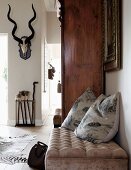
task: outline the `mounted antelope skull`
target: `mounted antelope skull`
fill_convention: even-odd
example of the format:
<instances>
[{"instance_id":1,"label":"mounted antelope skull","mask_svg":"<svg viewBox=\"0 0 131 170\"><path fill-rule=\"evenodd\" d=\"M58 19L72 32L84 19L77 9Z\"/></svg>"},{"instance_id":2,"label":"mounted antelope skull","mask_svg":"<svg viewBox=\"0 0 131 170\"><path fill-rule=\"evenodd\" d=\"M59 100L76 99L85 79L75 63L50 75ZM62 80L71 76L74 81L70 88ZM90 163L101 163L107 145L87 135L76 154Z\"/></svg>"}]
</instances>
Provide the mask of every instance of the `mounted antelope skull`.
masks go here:
<instances>
[{"instance_id":1,"label":"mounted antelope skull","mask_svg":"<svg viewBox=\"0 0 131 170\"><path fill-rule=\"evenodd\" d=\"M26 59L30 58L31 54L31 50L30 48L31 44L31 40L34 36L35 32L31 24L35 19L36 17L36 12L33 6L33 3L32 5L32 9L34 13L34 16L29 20L28 25L31 31L32 32L30 36L26 37L28 36L24 36L20 38L18 38L15 34L15 33L17 29L17 25L15 21L10 17L11 8L9 4L8 3L9 8L8 15L7 13L8 20L14 24L14 27L12 31L12 35L15 40L20 44L17 45L21 48L19 50L20 56L21 58L26 60Z\"/></svg>"}]
</instances>

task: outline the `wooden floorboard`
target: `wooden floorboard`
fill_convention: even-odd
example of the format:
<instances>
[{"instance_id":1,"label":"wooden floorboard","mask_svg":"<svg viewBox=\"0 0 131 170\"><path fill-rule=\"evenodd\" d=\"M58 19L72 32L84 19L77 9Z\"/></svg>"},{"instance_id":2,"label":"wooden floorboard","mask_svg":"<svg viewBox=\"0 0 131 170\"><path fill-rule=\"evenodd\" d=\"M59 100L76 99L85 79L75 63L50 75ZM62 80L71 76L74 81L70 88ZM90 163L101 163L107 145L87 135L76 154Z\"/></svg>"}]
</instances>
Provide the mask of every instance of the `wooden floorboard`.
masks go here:
<instances>
[{"instance_id":1,"label":"wooden floorboard","mask_svg":"<svg viewBox=\"0 0 131 170\"><path fill-rule=\"evenodd\" d=\"M22 152L24 154L29 155L29 152L32 146L39 141L46 143L48 145L50 134L53 127L53 119L52 121L53 115L49 115L43 126L35 127L13 127L0 125L0 135L3 136L12 136L10 137L21 135L26 133L27 134L32 134L36 135L36 139L30 142L27 146ZM0 170L36 170L34 169L29 167L27 163L17 163L13 165L6 164L0 163Z\"/></svg>"}]
</instances>

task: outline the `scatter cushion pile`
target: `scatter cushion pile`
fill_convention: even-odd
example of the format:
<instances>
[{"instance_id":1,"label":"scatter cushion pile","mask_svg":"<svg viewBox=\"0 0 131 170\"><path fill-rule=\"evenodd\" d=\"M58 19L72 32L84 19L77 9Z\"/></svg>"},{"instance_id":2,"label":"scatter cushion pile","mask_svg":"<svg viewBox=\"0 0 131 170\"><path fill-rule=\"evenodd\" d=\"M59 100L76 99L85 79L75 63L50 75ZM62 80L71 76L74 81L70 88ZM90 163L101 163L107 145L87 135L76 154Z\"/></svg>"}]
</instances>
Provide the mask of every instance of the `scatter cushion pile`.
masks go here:
<instances>
[{"instance_id":1,"label":"scatter cushion pile","mask_svg":"<svg viewBox=\"0 0 131 170\"><path fill-rule=\"evenodd\" d=\"M90 88L87 88L86 90L74 103L66 118L62 124L61 127L63 127L70 130L74 131L77 126L78 126L85 114L89 108L94 102L96 99L96 98L93 92Z\"/></svg>"},{"instance_id":2,"label":"scatter cushion pile","mask_svg":"<svg viewBox=\"0 0 131 170\"><path fill-rule=\"evenodd\" d=\"M96 143L107 142L111 140L116 134L118 130L119 120L119 93L116 93L116 94L106 97L105 95L101 94L91 106L81 121L79 125L75 130L75 135L80 138L84 140L91 141L89 142Z\"/></svg>"}]
</instances>

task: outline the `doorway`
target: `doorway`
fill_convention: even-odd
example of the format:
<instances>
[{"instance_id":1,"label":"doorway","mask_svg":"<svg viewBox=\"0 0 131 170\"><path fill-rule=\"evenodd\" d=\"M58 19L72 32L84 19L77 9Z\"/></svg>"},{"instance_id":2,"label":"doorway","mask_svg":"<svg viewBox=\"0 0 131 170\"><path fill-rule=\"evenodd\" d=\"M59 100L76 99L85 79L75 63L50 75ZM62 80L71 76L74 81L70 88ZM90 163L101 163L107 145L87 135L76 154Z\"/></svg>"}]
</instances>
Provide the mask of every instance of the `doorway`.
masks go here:
<instances>
[{"instance_id":1,"label":"doorway","mask_svg":"<svg viewBox=\"0 0 131 170\"><path fill-rule=\"evenodd\" d=\"M8 34L0 34L0 109L1 107L0 115L1 119L0 120L0 124L4 124L5 125L7 124L8 116Z\"/></svg>"},{"instance_id":2,"label":"doorway","mask_svg":"<svg viewBox=\"0 0 131 170\"><path fill-rule=\"evenodd\" d=\"M45 121L47 116L49 115L53 115L56 108L60 107L61 109L61 95L60 90L58 93L57 89L58 83L61 83L61 25L60 27L61 24L57 16L57 12L55 7L53 5L53 10L49 10L47 6L46 25L46 33L44 37L43 35L43 40L42 57L42 101L42 116L43 124ZM48 76L48 72L52 72L51 68L52 65L55 69L55 72L53 77L51 80ZM45 5L47 5L46 2Z\"/></svg>"},{"instance_id":3,"label":"doorway","mask_svg":"<svg viewBox=\"0 0 131 170\"><path fill-rule=\"evenodd\" d=\"M44 73L42 77L43 77L42 84L42 118L44 123L45 121L47 116L50 115L54 115L56 107L57 108L61 108L61 93L60 88L58 91L58 84L59 82L61 86L61 44L48 44L46 41L45 44L45 51L43 64L42 68L44 68L44 70L42 72ZM55 71L54 76L50 79L48 74L48 70L51 68L50 65L54 67Z\"/></svg>"},{"instance_id":4,"label":"doorway","mask_svg":"<svg viewBox=\"0 0 131 170\"><path fill-rule=\"evenodd\" d=\"M48 47L50 55L49 62L55 69L55 71L53 79L50 79L49 82L49 87L50 91L49 95L50 105L50 109L53 114L56 108L61 108L61 90L58 90L58 83L62 84L61 83L61 44L48 44Z\"/></svg>"}]
</instances>

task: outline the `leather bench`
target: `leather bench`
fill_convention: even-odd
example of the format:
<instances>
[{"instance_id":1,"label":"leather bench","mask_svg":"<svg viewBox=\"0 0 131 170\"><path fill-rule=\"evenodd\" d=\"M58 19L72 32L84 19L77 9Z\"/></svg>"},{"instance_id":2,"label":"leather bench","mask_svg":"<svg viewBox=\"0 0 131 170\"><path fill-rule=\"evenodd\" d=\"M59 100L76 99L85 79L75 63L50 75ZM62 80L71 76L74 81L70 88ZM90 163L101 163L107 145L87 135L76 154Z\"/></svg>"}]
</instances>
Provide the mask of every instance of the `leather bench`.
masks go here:
<instances>
[{"instance_id":1,"label":"leather bench","mask_svg":"<svg viewBox=\"0 0 131 170\"><path fill-rule=\"evenodd\" d=\"M62 110L58 108L55 110L55 113L53 119L54 128L60 127L61 125L61 116Z\"/></svg>"},{"instance_id":2,"label":"leather bench","mask_svg":"<svg viewBox=\"0 0 131 170\"><path fill-rule=\"evenodd\" d=\"M45 158L45 166L46 170L128 170L128 157L126 152L117 144L113 141L107 142L109 143L94 144L85 140L81 140L75 136L74 132L67 130L64 128L54 128L50 137L50 143L49 143L47 152Z\"/></svg>"}]
</instances>

